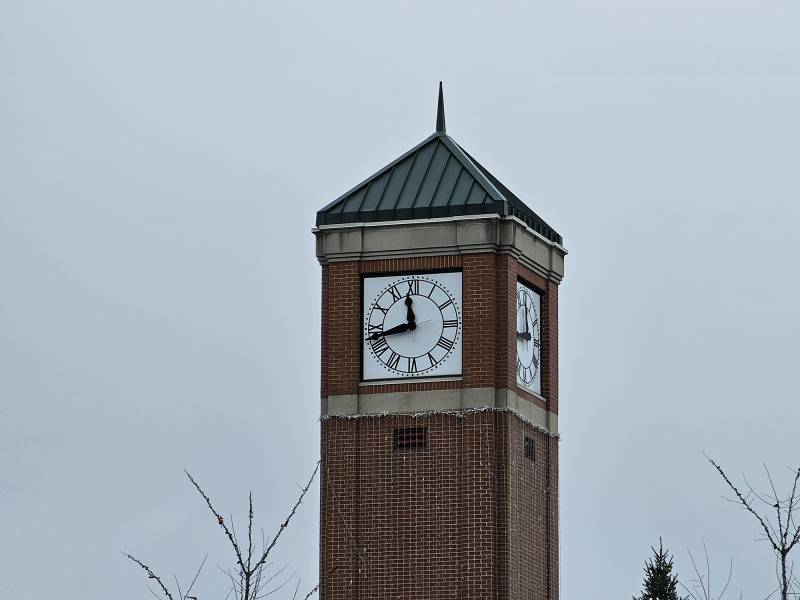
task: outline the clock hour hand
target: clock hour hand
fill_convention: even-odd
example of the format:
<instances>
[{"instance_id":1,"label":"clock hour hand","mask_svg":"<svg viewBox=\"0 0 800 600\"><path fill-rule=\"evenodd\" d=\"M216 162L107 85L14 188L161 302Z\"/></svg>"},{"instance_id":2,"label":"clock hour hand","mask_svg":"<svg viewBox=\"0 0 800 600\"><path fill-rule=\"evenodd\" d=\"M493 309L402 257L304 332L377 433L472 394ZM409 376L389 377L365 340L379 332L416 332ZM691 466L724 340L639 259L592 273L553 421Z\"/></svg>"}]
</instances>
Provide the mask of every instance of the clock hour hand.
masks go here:
<instances>
[{"instance_id":1,"label":"clock hour hand","mask_svg":"<svg viewBox=\"0 0 800 600\"><path fill-rule=\"evenodd\" d=\"M405 303L407 307L407 319L409 327L412 331L416 327L415 322L415 315L413 311L412 306L413 301L409 294L405 299Z\"/></svg>"},{"instance_id":2,"label":"clock hour hand","mask_svg":"<svg viewBox=\"0 0 800 600\"><path fill-rule=\"evenodd\" d=\"M406 332L411 328L408 323L404 323L397 326L391 328L387 330L380 332L375 332L368 337L372 340L376 340L382 337Z\"/></svg>"},{"instance_id":3,"label":"clock hour hand","mask_svg":"<svg viewBox=\"0 0 800 600\"><path fill-rule=\"evenodd\" d=\"M529 341L533 338L532 337L529 331L528 326L527 310L527 306L524 306L525 316L524 314L525 327L525 331L521 332L517 331L517 338Z\"/></svg>"}]
</instances>

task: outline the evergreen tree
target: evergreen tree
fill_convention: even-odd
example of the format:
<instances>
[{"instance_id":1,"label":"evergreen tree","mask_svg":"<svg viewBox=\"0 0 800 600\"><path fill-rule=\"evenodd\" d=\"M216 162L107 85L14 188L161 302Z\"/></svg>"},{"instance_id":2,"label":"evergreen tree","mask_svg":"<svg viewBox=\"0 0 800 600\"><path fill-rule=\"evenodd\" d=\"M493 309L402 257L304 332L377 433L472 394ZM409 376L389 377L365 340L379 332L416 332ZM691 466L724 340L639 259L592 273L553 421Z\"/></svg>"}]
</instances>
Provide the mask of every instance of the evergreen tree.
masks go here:
<instances>
[{"instance_id":1,"label":"evergreen tree","mask_svg":"<svg viewBox=\"0 0 800 600\"><path fill-rule=\"evenodd\" d=\"M677 576L672 574L673 562L667 550L663 548L663 541L659 537L659 549L652 548L654 556L647 561L645 568L644 586L642 595L632 600L688 600L679 596L677 592L678 580Z\"/></svg>"}]
</instances>

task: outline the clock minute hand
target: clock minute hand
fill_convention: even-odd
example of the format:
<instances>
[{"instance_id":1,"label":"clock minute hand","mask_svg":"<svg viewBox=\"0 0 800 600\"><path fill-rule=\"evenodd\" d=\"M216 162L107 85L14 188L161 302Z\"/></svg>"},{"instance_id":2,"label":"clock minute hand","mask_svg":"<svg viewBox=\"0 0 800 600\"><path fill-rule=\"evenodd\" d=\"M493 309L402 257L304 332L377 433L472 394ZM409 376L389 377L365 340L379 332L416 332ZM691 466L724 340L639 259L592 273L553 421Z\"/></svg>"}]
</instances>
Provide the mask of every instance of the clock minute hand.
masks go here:
<instances>
[{"instance_id":1,"label":"clock minute hand","mask_svg":"<svg viewBox=\"0 0 800 600\"><path fill-rule=\"evenodd\" d=\"M385 337L391 335L403 333L409 330L410 328L408 323L404 323L381 332L377 332L370 335L370 340L376 340L381 337Z\"/></svg>"},{"instance_id":2,"label":"clock minute hand","mask_svg":"<svg viewBox=\"0 0 800 600\"><path fill-rule=\"evenodd\" d=\"M517 335L518 339L522 339L528 341L530 341L532 338L528 328L527 306L524 307L525 313L525 318L524 316L525 324L525 331L521 332L517 331Z\"/></svg>"}]
</instances>

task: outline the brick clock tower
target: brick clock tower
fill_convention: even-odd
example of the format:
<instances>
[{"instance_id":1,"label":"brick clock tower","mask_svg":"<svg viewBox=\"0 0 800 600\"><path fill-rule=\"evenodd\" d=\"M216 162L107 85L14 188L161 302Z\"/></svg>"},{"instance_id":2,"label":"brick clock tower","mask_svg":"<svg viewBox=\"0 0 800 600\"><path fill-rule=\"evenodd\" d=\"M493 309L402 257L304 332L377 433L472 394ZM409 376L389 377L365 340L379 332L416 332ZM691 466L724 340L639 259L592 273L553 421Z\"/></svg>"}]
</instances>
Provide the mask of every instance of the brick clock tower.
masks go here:
<instances>
[{"instance_id":1,"label":"brick clock tower","mask_svg":"<svg viewBox=\"0 0 800 600\"><path fill-rule=\"evenodd\" d=\"M432 135L317 213L315 233L318 259L322 267L320 596L323 600L558 599L559 593L558 483L558 292L566 253L559 235L446 133L441 85L436 130Z\"/></svg>"}]
</instances>

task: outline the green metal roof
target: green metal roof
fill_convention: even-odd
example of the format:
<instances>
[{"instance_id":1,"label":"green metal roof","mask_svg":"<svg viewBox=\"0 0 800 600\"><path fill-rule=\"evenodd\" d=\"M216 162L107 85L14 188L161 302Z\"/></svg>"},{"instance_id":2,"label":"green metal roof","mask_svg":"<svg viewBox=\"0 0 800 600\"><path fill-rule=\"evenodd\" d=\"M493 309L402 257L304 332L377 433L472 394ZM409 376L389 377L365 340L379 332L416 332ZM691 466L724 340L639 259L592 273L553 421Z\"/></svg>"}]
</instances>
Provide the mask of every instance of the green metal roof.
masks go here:
<instances>
[{"instance_id":1,"label":"green metal roof","mask_svg":"<svg viewBox=\"0 0 800 600\"><path fill-rule=\"evenodd\" d=\"M439 109L437 117L437 131L410 150L354 188L338 198L317 213L316 225L422 219L467 215L492 214L517 217L548 240L561 244L562 237L453 140L444 130L444 113L440 87Z\"/></svg>"}]
</instances>

